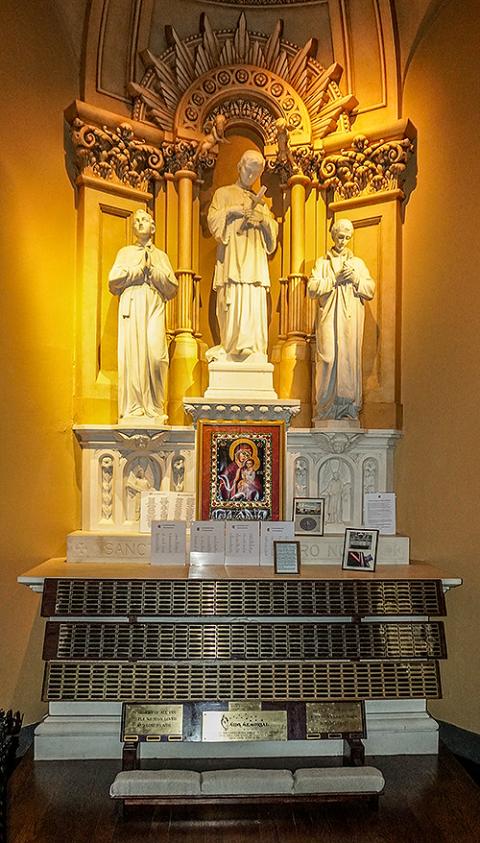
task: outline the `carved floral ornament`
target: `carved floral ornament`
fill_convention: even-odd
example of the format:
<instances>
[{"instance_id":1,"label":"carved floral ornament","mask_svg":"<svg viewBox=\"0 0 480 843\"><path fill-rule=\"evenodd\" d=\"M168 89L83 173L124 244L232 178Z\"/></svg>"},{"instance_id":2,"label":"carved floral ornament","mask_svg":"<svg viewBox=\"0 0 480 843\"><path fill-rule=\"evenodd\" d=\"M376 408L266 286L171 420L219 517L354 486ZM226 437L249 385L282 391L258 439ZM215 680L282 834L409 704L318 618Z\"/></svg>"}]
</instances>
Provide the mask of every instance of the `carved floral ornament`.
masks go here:
<instances>
[{"instance_id":1,"label":"carved floral ornament","mask_svg":"<svg viewBox=\"0 0 480 843\"><path fill-rule=\"evenodd\" d=\"M78 173L90 174L102 179L114 181L145 191L168 173L174 173L181 169L197 169L214 166L215 155L199 159L195 168L196 143L188 141L166 142L160 147L151 146L134 136L132 127L126 123L121 123L115 131L86 124L79 118L74 119L71 130L75 166ZM278 174L283 185L294 172L301 173L316 182L321 190L331 189L341 198L352 198L364 192L374 192L400 186L404 177L409 158L413 150L413 142L408 139L370 142L363 134L353 138L351 146L335 154L325 156L322 151L316 152L309 145L292 151L295 167L289 162L274 158L268 161L269 168Z\"/></svg>"}]
</instances>

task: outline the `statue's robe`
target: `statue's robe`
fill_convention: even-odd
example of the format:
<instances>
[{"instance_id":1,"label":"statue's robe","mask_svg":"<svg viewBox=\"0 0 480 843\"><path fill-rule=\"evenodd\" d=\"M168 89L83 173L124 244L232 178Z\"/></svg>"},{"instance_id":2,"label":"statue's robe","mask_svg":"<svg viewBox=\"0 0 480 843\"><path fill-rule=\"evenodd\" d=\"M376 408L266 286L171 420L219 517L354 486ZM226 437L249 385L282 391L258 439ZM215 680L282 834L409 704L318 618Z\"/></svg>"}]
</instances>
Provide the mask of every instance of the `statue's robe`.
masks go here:
<instances>
[{"instance_id":1,"label":"statue's robe","mask_svg":"<svg viewBox=\"0 0 480 843\"><path fill-rule=\"evenodd\" d=\"M220 333L220 345L209 351L209 359L224 358L227 354L231 359L244 358L253 353L266 355L268 338L267 325L267 291L270 286L267 256L275 251L278 232L278 225L266 205L259 203L255 208L263 215L260 227L245 224L240 217L227 222L227 212L233 208L240 206L246 211L252 208L255 194L237 184L218 188L214 195L208 214L208 226L218 245L213 287L217 294L216 310Z\"/></svg>"},{"instance_id":2,"label":"statue's robe","mask_svg":"<svg viewBox=\"0 0 480 843\"><path fill-rule=\"evenodd\" d=\"M109 290L115 295L120 296L118 324L118 402L120 418L145 416L158 419L164 416L165 379L168 366L168 352L165 328L165 302L177 294L178 283L167 255L150 242L144 246L138 243L120 249L109 275ZM145 273L145 266L150 266L150 275L147 280Z\"/></svg>"},{"instance_id":3,"label":"statue's robe","mask_svg":"<svg viewBox=\"0 0 480 843\"><path fill-rule=\"evenodd\" d=\"M323 419L358 418L362 403L362 348L365 312L364 302L373 298L375 285L363 260L355 256L346 248L339 256L332 250L316 261L308 286L308 295L319 300L316 319L316 418ZM352 284L337 284L337 278L346 262L353 269L358 280L358 289Z\"/></svg>"}]
</instances>

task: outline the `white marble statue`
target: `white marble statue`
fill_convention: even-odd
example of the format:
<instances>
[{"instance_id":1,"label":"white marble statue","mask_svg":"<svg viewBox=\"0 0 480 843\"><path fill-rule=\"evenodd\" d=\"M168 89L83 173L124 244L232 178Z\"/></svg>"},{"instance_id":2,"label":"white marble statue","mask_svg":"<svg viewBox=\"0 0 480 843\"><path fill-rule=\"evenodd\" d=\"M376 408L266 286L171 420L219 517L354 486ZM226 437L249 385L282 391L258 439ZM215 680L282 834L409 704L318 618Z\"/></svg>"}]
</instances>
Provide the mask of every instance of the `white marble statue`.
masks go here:
<instances>
[{"instance_id":1,"label":"white marble statue","mask_svg":"<svg viewBox=\"0 0 480 843\"><path fill-rule=\"evenodd\" d=\"M120 249L109 275L109 289L112 294L120 296L118 323L118 404L120 421L163 423L165 419L164 409L165 382L168 365L168 353L165 330L165 302L177 294L178 283L167 255L153 244L152 239L155 229L153 218L145 210L136 210L134 217L133 228L136 239L135 244Z\"/></svg>"},{"instance_id":2,"label":"white marble statue","mask_svg":"<svg viewBox=\"0 0 480 843\"><path fill-rule=\"evenodd\" d=\"M264 189L256 195L250 188L263 171L265 164L263 156L256 150L247 150L242 156L238 164L239 177L236 183L216 190L208 214L208 226L218 245L213 288L217 294L216 312L220 331L220 344L207 352L207 360L243 361L255 354L255 360L266 361L267 345L267 291L270 286L267 256L275 251L278 231L278 226L267 206L262 201Z\"/></svg>"},{"instance_id":3,"label":"white marble statue","mask_svg":"<svg viewBox=\"0 0 480 843\"><path fill-rule=\"evenodd\" d=\"M362 349L365 309L365 301L373 298L375 285L363 260L355 256L347 247L353 233L353 226L350 220L342 219L333 225L331 232L334 245L325 256L316 261L308 286L309 296L319 300L316 321L316 418L321 419L357 419L362 405Z\"/></svg>"}]
</instances>

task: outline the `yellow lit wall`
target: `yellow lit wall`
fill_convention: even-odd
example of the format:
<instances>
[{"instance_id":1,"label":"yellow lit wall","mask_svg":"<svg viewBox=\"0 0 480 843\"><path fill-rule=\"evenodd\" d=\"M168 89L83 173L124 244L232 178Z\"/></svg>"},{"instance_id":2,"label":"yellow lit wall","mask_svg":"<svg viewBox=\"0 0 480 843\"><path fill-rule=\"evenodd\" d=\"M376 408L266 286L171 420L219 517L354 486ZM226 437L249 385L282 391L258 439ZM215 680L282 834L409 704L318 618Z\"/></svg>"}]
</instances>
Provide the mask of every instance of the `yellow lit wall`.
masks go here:
<instances>
[{"instance_id":1,"label":"yellow lit wall","mask_svg":"<svg viewBox=\"0 0 480 843\"><path fill-rule=\"evenodd\" d=\"M398 476L400 528L412 537L414 558L436 562L451 575L464 577L464 587L448 594L447 636L450 658L442 668L444 699L430 707L435 716L469 730L480 732L480 653L479 648L480 566L478 537L480 486L479 432L480 406L480 310L478 140L480 132L478 54L480 31L477 0L446 4L424 36L415 53L407 75L403 110L418 128L418 185L407 207L404 237L403 356L403 390L405 437L399 453Z\"/></svg>"},{"instance_id":2,"label":"yellow lit wall","mask_svg":"<svg viewBox=\"0 0 480 843\"><path fill-rule=\"evenodd\" d=\"M39 719L44 709L40 701L41 692L43 623L38 619L39 597L16 583L16 577L28 567L64 553L65 535L76 522L76 497L72 434L74 247L74 195L63 167L63 109L78 89L75 63L58 24L54 7L50 2L21 4L7 0L2 3L2 48L0 52L0 91L1 267L0 350L1 416L1 482L0 629L0 707L14 705L25 712L27 723Z\"/></svg>"}]
</instances>

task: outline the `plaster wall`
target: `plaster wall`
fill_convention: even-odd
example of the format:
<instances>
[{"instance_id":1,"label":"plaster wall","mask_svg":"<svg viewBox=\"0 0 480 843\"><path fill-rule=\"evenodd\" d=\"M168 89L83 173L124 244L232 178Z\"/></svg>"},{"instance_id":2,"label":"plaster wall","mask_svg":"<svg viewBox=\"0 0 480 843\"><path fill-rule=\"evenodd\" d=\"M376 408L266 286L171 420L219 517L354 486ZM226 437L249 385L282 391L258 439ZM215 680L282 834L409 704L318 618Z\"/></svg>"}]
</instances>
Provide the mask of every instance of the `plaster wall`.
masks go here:
<instances>
[{"instance_id":1,"label":"plaster wall","mask_svg":"<svg viewBox=\"0 0 480 843\"><path fill-rule=\"evenodd\" d=\"M478 551L478 503L480 499L480 466L477 423L480 415L479 336L480 272L477 265L479 213L478 206L478 137L480 130L478 56L480 29L477 0L466 0L462 4L451 2L443 7L418 46L407 73L404 96L404 111L418 128L418 184L407 207L404 236L403 331L403 393L405 432L398 459L399 529L411 535L414 558L434 562L452 574L464 577L464 587L449 594L447 636L450 658L442 667L444 699L430 706L434 716L474 732L480 732L480 652L478 646L480 582Z\"/></svg>"},{"instance_id":2,"label":"plaster wall","mask_svg":"<svg viewBox=\"0 0 480 843\"><path fill-rule=\"evenodd\" d=\"M0 650L0 707L14 706L24 711L26 724L42 715L41 692L43 622L38 619L39 597L17 584L16 577L29 566L64 552L65 535L76 521L76 490L71 480L75 475L71 427L72 419L74 253L74 195L63 167L63 109L78 88L74 55L68 49L51 2L20 4L6 0L2 4L1 86L0 165L2 192L0 215L2 302L0 312L1 455Z\"/></svg>"}]
</instances>

